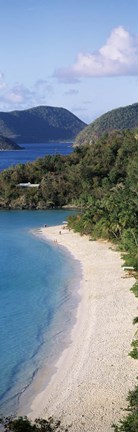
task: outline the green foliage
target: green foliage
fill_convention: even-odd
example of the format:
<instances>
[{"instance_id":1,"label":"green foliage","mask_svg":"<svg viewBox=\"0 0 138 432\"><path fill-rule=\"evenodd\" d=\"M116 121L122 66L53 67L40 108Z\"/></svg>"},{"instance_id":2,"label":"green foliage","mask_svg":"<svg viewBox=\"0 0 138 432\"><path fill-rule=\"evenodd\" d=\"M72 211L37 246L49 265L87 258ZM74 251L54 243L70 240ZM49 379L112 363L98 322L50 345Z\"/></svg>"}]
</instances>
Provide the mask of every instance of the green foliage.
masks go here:
<instances>
[{"instance_id":1,"label":"green foliage","mask_svg":"<svg viewBox=\"0 0 138 432\"><path fill-rule=\"evenodd\" d=\"M133 319L133 324L137 324L138 322L138 316Z\"/></svg>"},{"instance_id":2,"label":"green foliage","mask_svg":"<svg viewBox=\"0 0 138 432\"><path fill-rule=\"evenodd\" d=\"M137 298L138 296L138 280L133 286L131 289L132 292L133 290L133 292Z\"/></svg>"},{"instance_id":3,"label":"green foliage","mask_svg":"<svg viewBox=\"0 0 138 432\"><path fill-rule=\"evenodd\" d=\"M128 399L128 407L127 412L128 410L128 415L124 417L124 419L120 421L118 425L113 425L114 431L117 432L137 432L138 430L138 386L136 386L136 387L133 391L129 392Z\"/></svg>"},{"instance_id":4,"label":"green foliage","mask_svg":"<svg viewBox=\"0 0 138 432\"><path fill-rule=\"evenodd\" d=\"M138 359L138 339L134 339L136 340L133 340L131 344L132 348L132 349L129 354L132 358L137 359Z\"/></svg>"},{"instance_id":5,"label":"green foliage","mask_svg":"<svg viewBox=\"0 0 138 432\"><path fill-rule=\"evenodd\" d=\"M0 175L0 191L1 189L0 204L1 208L36 208L60 207L66 205L75 204L82 208L86 208L93 213L93 207L96 215L92 217L94 227L103 214L108 219L108 225L113 223L112 219L116 219L115 223L116 227L111 227L110 233L111 237L118 237L124 229L134 226L138 214L137 193L137 172L138 162L137 151L138 145L133 132L127 131L119 131L102 137L92 146L81 147L68 156L47 156L32 163L28 163L25 165L20 164L13 168L3 171ZM17 188L17 183L29 182L41 184L39 190L35 190L32 199L31 192L29 201L29 194L25 190ZM102 227L97 225L97 230L101 236Z\"/></svg>"},{"instance_id":6,"label":"green foliage","mask_svg":"<svg viewBox=\"0 0 138 432\"><path fill-rule=\"evenodd\" d=\"M14 418L16 419L9 417L5 418L1 418L0 420L0 424L3 425L3 428L5 432L13 431L14 432L55 432L55 431L59 432L64 431L62 432L67 432L68 430L69 429L63 427L61 424L60 420L56 420L51 417L48 418L48 420L42 419L39 418L34 421L36 422L32 422L26 417L22 417Z\"/></svg>"}]
</instances>

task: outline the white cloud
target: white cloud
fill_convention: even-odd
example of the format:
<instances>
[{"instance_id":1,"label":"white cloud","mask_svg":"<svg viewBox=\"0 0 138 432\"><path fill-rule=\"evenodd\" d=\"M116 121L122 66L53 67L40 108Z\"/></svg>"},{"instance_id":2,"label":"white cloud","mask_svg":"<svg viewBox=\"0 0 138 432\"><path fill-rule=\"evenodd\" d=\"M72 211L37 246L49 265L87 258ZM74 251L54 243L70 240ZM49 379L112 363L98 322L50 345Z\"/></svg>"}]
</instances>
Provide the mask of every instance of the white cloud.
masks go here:
<instances>
[{"instance_id":1,"label":"white cloud","mask_svg":"<svg viewBox=\"0 0 138 432\"><path fill-rule=\"evenodd\" d=\"M106 42L97 52L93 53L79 53L76 61L73 65L67 68L62 68L56 71L54 75L62 80L75 79L82 77L95 77L118 76L123 76L138 75L138 36L131 35L130 33L121 26L112 30L110 35Z\"/></svg>"},{"instance_id":2,"label":"white cloud","mask_svg":"<svg viewBox=\"0 0 138 432\"><path fill-rule=\"evenodd\" d=\"M4 76L1 72L0 75L0 110L5 110L24 109L28 108L32 106L41 105L43 105L47 103L47 96L53 92L53 88L50 83L45 80L38 80L30 89L22 84L18 83L13 84L15 85L9 86L5 81Z\"/></svg>"},{"instance_id":3,"label":"white cloud","mask_svg":"<svg viewBox=\"0 0 138 432\"><path fill-rule=\"evenodd\" d=\"M28 88L21 84L17 83L11 87L7 85L6 84L6 88L1 91L0 96L0 100L6 108L11 105L13 107L11 108L17 109L15 108L20 107L22 108L24 104L30 102L34 95L34 92L30 91Z\"/></svg>"}]
</instances>

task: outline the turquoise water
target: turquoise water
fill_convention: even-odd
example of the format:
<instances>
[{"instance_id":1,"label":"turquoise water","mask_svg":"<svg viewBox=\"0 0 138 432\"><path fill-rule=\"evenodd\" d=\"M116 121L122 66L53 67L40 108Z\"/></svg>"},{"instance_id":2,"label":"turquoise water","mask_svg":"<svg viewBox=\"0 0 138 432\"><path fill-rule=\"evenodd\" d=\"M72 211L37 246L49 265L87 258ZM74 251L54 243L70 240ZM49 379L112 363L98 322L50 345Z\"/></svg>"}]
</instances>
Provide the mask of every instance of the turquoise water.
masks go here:
<instances>
[{"instance_id":1,"label":"turquoise water","mask_svg":"<svg viewBox=\"0 0 138 432\"><path fill-rule=\"evenodd\" d=\"M52 242L47 243L37 229L45 224L50 225L61 224L66 218L70 211L14 211L10 212L4 211L0 212L0 369L1 373L0 380L0 413L9 414L14 413L18 410L21 396L31 383L45 363L47 362L47 366L53 363L65 345L67 332L73 323L76 307L78 300L77 296L73 291L73 287L76 282L78 263L68 254L64 248L55 247Z\"/></svg>"}]
</instances>

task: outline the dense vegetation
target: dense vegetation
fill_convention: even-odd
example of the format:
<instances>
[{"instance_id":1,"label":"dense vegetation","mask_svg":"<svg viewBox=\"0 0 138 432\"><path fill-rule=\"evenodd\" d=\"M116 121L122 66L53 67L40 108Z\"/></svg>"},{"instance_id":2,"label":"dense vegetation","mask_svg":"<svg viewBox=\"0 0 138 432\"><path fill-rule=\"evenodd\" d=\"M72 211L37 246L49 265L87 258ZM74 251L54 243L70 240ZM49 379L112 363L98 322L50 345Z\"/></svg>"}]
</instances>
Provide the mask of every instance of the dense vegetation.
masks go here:
<instances>
[{"instance_id":1,"label":"dense vegetation","mask_svg":"<svg viewBox=\"0 0 138 432\"><path fill-rule=\"evenodd\" d=\"M63 432L67 432L68 430L69 429L63 427L61 424L60 420L56 420L51 417L47 420L43 419L36 419L33 423L26 417L20 417L16 418L9 417L5 418L0 418L0 424L1 424L4 431L5 432L13 431L14 432Z\"/></svg>"},{"instance_id":2,"label":"dense vegetation","mask_svg":"<svg viewBox=\"0 0 138 432\"><path fill-rule=\"evenodd\" d=\"M93 221L93 229L100 222L102 214L105 214L109 226L107 235L117 238L123 226L130 228L130 224L135 226L137 215L137 196L138 192L137 177L138 155L138 143L133 133L129 131L121 131L108 134L104 134L93 146L85 146L77 149L68 156L54 155L56 156L47 156L32 163L21 164L3 171L0 175L0 192L1 190L0 204L1 208L38 208L59 207L72 204L88 210L86 211L95 214ZM39 189L26 190L16 187L22 182L40 183ZM111 218L116 218L118 227L113 230ZM85 223L85 231L89 232L89 228L88 223ZM99 235L104 234L99 225ZM99 208L99 215L96 216L96 208ZM120 217L120 212L123 212L122 219ZM127 216L128 211L132 216ZM116 209L114 216L113 209Z\"/></svg>"},{"instance_id":3,"label":"dense vegetation","mask_svg":"<svg viewBox=\"0 0 138 432\"><path fill-rule=\"evenodd\" d=\"M21 149L15 142L8 138L2 135L0 135L0 150L21 150Z\"/></svg>"},{"instance_id":4,"label":"dense vegetation","mask_svg":"<svg viewBox=\"0 0 138 432\"><path fill-rule=\"evenodd\" d=\"M0 112L0 133L7 137L12 138L18 143L45 143L49 141L73 140L76 136L86 125L86 124L73 114L67 110L62 108L43 106L37 107L21 111L4 112Z\"/></svg>"},{"instance_id":5,"label":"dense vegetation","mask_svg":"<svg viewBox=\"0 0 138 432\"><path fill-rule=\"evenodd\" d=\"M133 266L138 270L138 253L137 249L138 245L138 158L138 144L133 132L127 131L121 132L113 132L109 134L105 134L99 139L95 145L89 146L81 163L81 176L83 184L83 191L80 195L78 202L86 209L82 214L76 217L70 218L70 225L82 233L90 234L92 238L96 238L100 237L109 239L113 241L120 242L120 246L124 251L128 248L131 252L129 258L125 257L126 265ZM79 149L82 154L85 152L85 146Z\"/></svg>"},{"instance_id":6,"label":"dense vegetation","mask_svg":"<svg viewBox=\"0 0 138 432\"><path fill-rule=\"evenodd\" d=\"M138 128L138 103L137 103L124 107L118 108L108 112L102 115L85 128L77 137L74 145L78 145L91 144L100 136L105 132L107 132L115 130L121 130Z\"/></svg>"},{"instance_id":7,"label":"dense vegetation","mask_svg":"<svg viewBox=\"0 0 138 432\"><path fill-rule=\"evenodd\" d=\"M124 253L125 265L131 267L130 272L134 273L137 279L138 271L138 143L136 133L129 130L122 131L113 131L109 133L105 133L91 145L86 145L78 147L69 156L47 156L32 163L17 166L4 171L0 175L0 188L1 192L0 203L1 208L40 208L59 207L72 205L79 208L79 214L69 218L69 226L82 234L87 233L91 239L101 238L108 239L116 243L117 247ZM129 411L128 415L118 426L114 426L115 432L136 432L138 429L138 387L129 396ZM38 189L24 189L17 187L19 182L29 182L41 184ZM130 354L134 358L138 359L138 341L136 336L132 344L132 350ZM133 290L136 296L138 296L138 282L136 281ZM134 317L134 324L138 324L138 317ZM16 432L20 429L11 429Z\"/></svg>"}]
</instances>

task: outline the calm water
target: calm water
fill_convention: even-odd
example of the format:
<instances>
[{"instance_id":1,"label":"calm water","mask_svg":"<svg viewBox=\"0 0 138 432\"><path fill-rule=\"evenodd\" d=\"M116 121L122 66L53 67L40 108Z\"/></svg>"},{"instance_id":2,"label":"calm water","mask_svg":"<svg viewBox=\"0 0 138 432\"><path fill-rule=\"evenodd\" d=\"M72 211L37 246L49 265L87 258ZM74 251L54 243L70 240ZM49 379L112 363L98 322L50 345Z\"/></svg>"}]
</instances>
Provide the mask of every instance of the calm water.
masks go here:
<instances>
[{"instance_id":1,"label":"calm water","mask_svg":"<svg viewBox=\"0 0 138 432\"><path fill-rule=\"evenodd\" d=\"M46 242L40 234L38 228L46 224L51 225L60 224L72 212L59 210L57 211L1 211L0 214L0 369L1 373L0 378L0 413L8 414L15 413L18 409L21 396L31 383L43 366L44 361L48 368L52 365L59 354L64 347L70 327L73 323L78 300L77 293L73 292L73 287L76 283L77 277L78 263L67 253L65 249Z\"/></svg>"},{"instance_id":2,"label":"calm water","mask_svg":"<svg viewBox=\"0 0 138 432\"><path fill-rule=\"evenodd\" d=\"M20 151L0 151L0 171L9 167L13 165L15 165L19 163L24 163L33 161L38 158L41 157L45 156L46 154L50 154L52 155L58 153L66 155L67 154L71 153L73 150L72 143L48 143L44 144L23 144L24 149Z\"/></svg>"}]
</instances>

